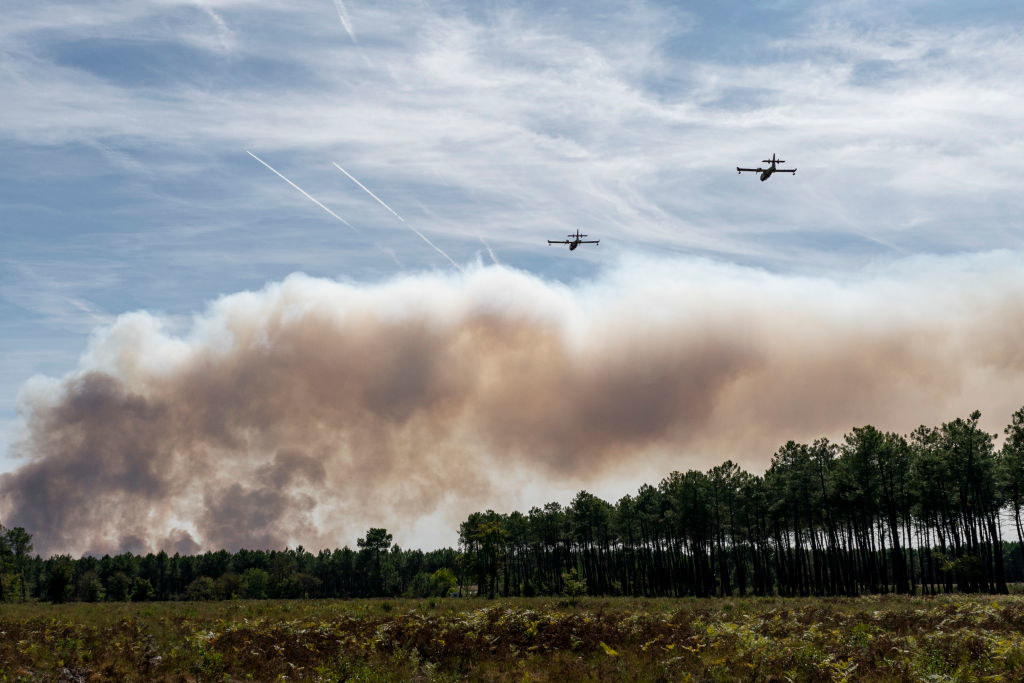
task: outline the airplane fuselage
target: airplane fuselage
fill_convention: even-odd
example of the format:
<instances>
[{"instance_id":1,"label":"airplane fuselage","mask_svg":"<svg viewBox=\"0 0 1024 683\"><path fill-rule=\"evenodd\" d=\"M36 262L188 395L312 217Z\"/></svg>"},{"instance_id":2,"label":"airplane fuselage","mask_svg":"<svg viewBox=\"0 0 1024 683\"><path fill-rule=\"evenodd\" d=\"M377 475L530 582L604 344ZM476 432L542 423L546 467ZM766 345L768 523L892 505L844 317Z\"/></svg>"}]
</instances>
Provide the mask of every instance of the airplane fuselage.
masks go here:
<instances>
[{"instance_id":1,"label":"airplane fuselage","mask_svg":"<svg viewBox=\"0 0 1024 683\"><path fill-rule=\"evenodd\" d=\"M588 235L584 234L581 234L579 230L574 234L570 234L566 237L570 239L562 240L548 240L548 245L559 244L563 244L568 245L570 251L576 250L579 245L584 244L599 244L599 240L595 240L591 241L582 239Z\"/></svg>"},{"instance_id":2,"label":"airplane fuselage","mask_svg":"<svg viewBox=\"0 0 1024 683\"><path fill-rule=\"evenodd\" d=\"M756 168L745 168L737 167L738 173L747 172L754 172L758 174L759 178L762 182L768 179L776 172L795 174L796 169L781 169L776 166L779 164L785 164L784 160L776 159L774 153L771 159L762 160L763 163L770 164L765 168L760 167Z\"/></svg>"}]
</instances>

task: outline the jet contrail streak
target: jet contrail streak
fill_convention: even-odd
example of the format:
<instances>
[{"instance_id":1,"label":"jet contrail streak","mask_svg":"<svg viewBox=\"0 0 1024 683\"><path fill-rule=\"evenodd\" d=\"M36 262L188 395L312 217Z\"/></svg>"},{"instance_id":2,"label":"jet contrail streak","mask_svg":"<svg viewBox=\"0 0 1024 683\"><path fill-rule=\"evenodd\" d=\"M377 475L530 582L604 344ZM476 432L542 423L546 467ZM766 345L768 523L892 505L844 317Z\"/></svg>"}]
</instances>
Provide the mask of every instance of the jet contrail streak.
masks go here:
<instances>
[{"instance_id":1,"label":"jet contrail streak","mask_svg":"<svg viewBox=\"0 0 1024 683\"><path fill-rule=\"evenodd\" d=\"M348 17L348 13L342 0L333 0L340 20L343 26L353 42L354 43L358 44L351 22Z\"/></svg>"},{"instance_id":2,"label":"jet contrail streak","mask_svg":"<svg viewBox=\"0 0 1024 683\"><path fill-rule=\"evenodd\" d=\"M360 232L354 226L334 212L275 169L256 155L250 151L246 150L248 154L258 161L282 179L333 217L347 226L357 233Z\"/></svg>"},{"instance_id":3,"label":"jet contrail streak","mask_svg":"<svg viewBox=\"0 0 1024 683\"><path fill-rule=\"evenodd\" d=\"M460 272L465 272L448 254L435 244L421 232L407 222L395 211L376 195L339 165L335 161L333 165L396 217L430 246L444 257Z\"/></svg>"},{"instance_id":4,"label":"jet contrail streak","mask_svg":"<svg viewBox=\"0 0 1024 683\"><path fill-rule=\"evenodd\" d=\"M339 165L335 162L331 163L366 192L385 208L399 219L400 221L405 222L403 218L388 205L376 195Z\"/></svg>"},{"instance_id":5,"label":"jet contrail streak","mask_svg":"<svg viewBox=\"0 0 1024 683\"><path fill-rule=\"evenodd\" d=\"M443 256L458 270L464 273L463 268L456 262L444 251L418 230L410 224L404 223L423 240L434 249Z\"/></svg>"},{"instance_id":6,"label":"jet contrail streak","mask_svg":"<svg viewBox=\"0 0 1024 683\"><path fill-rule=\"evenodd\" d=\"M478 237L481 242L485 247L495 265L501 265L495 254L488 243L487 243L480 234Z\"/></svg>"}]
</instances>

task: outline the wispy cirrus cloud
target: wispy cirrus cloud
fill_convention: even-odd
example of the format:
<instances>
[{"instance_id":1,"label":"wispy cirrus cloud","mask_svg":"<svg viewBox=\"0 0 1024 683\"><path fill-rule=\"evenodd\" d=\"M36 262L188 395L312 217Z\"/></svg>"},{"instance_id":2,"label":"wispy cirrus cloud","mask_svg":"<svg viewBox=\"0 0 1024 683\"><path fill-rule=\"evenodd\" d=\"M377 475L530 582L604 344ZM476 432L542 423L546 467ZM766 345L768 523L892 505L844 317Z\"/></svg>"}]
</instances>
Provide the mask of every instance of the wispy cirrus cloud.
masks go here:
<instances>
[{"instance_id":1,"label":"wispy cirrus cloud","mask_svg":"<svg viewBox=\"0 0 1024 683\"><path fill-rule=\"evenodd\" d=\"M1022 104L1009 85L1017 79L1019 38L993 27L921 29L901 43L905 29L878 27L852 41L843 25L815 23L793 37L764 41L769 58L753 62L674 57L669 29L691 30L695 20L647 5L646 22L625 22L613 37L559 22L559 17L508 12L472 18L446 5L446 12L420 7L400 19L378 7L368 15L380 67L351 59L321 30L284 62L306 78L288 80L288 97L266 96L244 80L228 90L232 97L183 82L159 94L119 87L97 72L83 83L79 70L41 66L26 80L51 80L68 101L61 107L49 96L43 108L23 112L24 134L59 144L62 136L148 139L154 144L196 147L265 144L269 150L287 150L313 160L320 150L345 150L345 157L415 194L430 193L435 182L458 190L450 206L478 197L473 214L497 225L516 225L524 242L538 238L548 225L584 217L633 240L755 259L787 259L787 251L758 240L764 232L779 232L766 222L746 218L758 199L737 202L728 196L751 191L723 173L747 156L756 159L774 150L796 157L806 175L793 191L769 191L773 209L786 215L788 228L844 233L843 221L853 213L874 238L889 243L927 223L933 248L961 248L952 217L929 200L957 195L960 207L981 188L988 195L1009 192L1009 133ZM245 72L247 60L273 52L251 32L239 39L233 64ZM313 29L305 6L294 11L297 27ZM899 65L872 78L872 63L880 59ZM453 237L471 240L467 226L453 231ZM262 11L268 16L285 11L273 4ZM179 105L171 112L163 105L168 97ZM796 238L798 251L814 247ZM252 31L252 16L240 23Z\"/></svg>"},{"instance_id":2,"label":"wispy cirrus cloud","mask_svg":"<svg viewBox=\"0 0 1024 683\"><path fill-rule=\"evenodd\" d=\"M234 34L221 15L216 12L207 4L202 0L195 0L196 5L208 16L215 26L219 43L222 51L227 52L233 48L234 40Z\"/></svg>"}]
</instances>

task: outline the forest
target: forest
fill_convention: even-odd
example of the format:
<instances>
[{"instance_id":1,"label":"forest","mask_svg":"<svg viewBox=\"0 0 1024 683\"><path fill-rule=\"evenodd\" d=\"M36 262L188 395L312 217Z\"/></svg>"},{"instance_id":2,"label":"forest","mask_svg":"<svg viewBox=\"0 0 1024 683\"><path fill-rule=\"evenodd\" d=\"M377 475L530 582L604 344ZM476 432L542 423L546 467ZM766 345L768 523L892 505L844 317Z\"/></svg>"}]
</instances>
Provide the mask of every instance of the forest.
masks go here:
<instances>
[{"instance_id":1,"label":"forest","mask_svg":"<svg viewBox=\"0 0 1024 683\"><path fill-rule=\"evenodd\" d=\"M554 502L522 512L474 512L459 526L459 547L428 551L401 549L384 528L370 528L354 549L223 550L193 555L156 554L42 558L32 554L31 536L24 528L0 529L0 600L81 602L263 598L597 595L656 596L850 596L866 594L1008 593L1009 584L1024 581L1024 531L1020 515L1024 499L1024 407L1013 414L999 449L996 436L979 429L980 413L902 435L867 426L854 428L838 443L822 438L808 444L789 442L778 449L764 475L750 474L730 460L707 471L672 472L661 481L611 503L582 490L567 506Z\"/></svg>"}]
</instances>

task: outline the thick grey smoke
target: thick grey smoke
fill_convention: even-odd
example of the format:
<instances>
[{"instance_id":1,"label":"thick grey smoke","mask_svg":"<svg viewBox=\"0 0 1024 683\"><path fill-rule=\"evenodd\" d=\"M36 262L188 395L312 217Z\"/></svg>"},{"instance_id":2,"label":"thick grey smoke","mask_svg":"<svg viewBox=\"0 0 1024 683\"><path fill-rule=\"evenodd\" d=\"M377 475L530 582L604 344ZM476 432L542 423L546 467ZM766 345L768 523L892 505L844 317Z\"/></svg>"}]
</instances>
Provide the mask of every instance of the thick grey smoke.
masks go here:
<instances>
[{"instance_id":1,"label":"thick grey smoke","mask_svg":"<svg viewBox=\"0 0 1024 683\"><path fill-rule=\"evenodd\" d=\"M20 397L29 437L14 450L27 460L0 481L0 508L4 523L29 528L41 553L305 545L308 549L349 543L370 525L386 525L405 546L453 543L458 520L474 509L535 505L585 486L613 498L673 469L706 468L729 457L758 472L784 440L834 436L866 422L902 432L981 408L994 432L1024 400L1024 281L1017 254L994 254L967 258L904 261L847 281L794 277L691 260L630 262L574 289L504 267L479 267L466 273L413 275L374 285L349 284L295 275L262 290L224 297L212 304L183 337L171 334L160 319L144 312L127 314L96 334L77 371L60 380L36 378Z\"/></svg>"}]
</instances>

